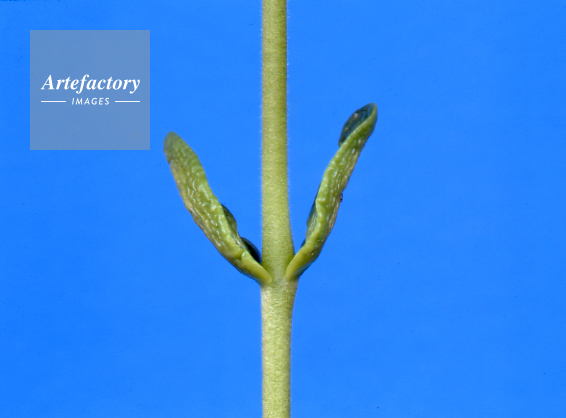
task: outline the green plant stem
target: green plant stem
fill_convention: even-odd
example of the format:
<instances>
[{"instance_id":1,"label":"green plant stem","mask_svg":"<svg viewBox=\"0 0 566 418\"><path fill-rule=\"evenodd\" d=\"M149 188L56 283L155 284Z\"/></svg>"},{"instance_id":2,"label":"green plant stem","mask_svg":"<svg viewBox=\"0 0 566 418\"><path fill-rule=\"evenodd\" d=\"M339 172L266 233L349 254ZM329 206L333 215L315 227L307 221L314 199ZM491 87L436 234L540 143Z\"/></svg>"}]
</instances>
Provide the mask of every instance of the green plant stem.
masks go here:
<instances>
[{"instance_id":1,"label":"green plant stem","mask_svg":"<svg viewBox=\"0 0 566 418\"><path fill-rule=\"evenodd\" d=\"M286 0L263 0L262 21L262 224L262 264L276 280L283 277L285 269L293 256L293 245L290 226L287 167L287 81Z\"/></svg>"},{"instance_id":2,"label":"green plant stem","mask_svg":"<svg viewBox=\"0 0 566 418\"><path fill-rule=\"evenodd\" d=\"M292 312L298 281L287 282L278 285L262 286L261 290L262 334L262 358L263 380L263 418L289 418L291 406L290 398L291 332Z\"/></svg>"},{"instance_id":3,"label":"green plant stem","mask_svg":"<svg viewBox=\"0 0 566 418\"><path fill-rule=\"evenodd\" d=\"M285 270L294 254L290 224L289 209L287 162L287 59L286 0L263 0L262 13L262 245L262 264L273 278L271 284L261 286L263 397L263 418L290 418L290 359L292 310L298 281L287 282L285 278Z\"/></svg>"}]
</instances>

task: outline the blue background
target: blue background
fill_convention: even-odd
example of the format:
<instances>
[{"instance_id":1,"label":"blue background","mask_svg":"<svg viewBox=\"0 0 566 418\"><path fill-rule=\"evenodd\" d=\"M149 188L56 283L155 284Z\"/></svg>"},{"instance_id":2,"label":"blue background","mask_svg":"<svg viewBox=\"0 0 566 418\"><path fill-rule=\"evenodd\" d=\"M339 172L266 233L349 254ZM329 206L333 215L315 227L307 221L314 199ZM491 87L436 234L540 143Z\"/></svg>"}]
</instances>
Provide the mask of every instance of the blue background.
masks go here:
<instances>
[{"instance_id":1,"label":"blue background","mask_svg":"<svg viewBox=\"0 0 566 418\"><path fill-rule=\"evenodd\" d=\"M563 2L466 2L289 1L289 146L291 211L295 245L304 239L306 218L323 171L335 151L341 126L354 110L371 101L379 105L379 120L346 190L335 227L318 261L302 276L295 307L293 338L293 417L566 417L565 203L566 123L566 7ZM260 1L158 2L61 2L0 2L0 86L0 415L10 417L259 417L261 413L260 317L258 285L232 268L211 246L184 208L160 147L169 129L181 135L198 153L215 193L236 217L242 234L260 245ZM149 29L151 33L151 151L29 151L29 33L31 29Z\"/></svg>"}]
</instances>

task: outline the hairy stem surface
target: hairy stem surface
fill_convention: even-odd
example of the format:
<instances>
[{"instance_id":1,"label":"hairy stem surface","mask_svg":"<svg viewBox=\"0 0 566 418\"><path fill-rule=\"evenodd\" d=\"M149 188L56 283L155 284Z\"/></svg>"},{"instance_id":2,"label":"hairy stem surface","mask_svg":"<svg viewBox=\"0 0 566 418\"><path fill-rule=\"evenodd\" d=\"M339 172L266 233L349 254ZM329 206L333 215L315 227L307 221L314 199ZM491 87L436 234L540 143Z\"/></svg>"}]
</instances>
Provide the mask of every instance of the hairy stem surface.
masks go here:
<instances>
[{"instance_id":1,"label":"hairy stem surface","mask_svg":"<svg viewBox=\"0 0 566 418\"><path fill-rule=\"evenodd\" d=\"M293 256L293 245L290 226L288 188L287 161L287 59L286 24L286 0L263 0L262 23L262 224L263 265L273 277L282 277L286 267Z\"/></svg>"},{"instance_id":2,"label":"hairy stem surface","mask_svg":"<svg viewBox=\"0 0 566 418\"><path fill-rule=\"evenodd\" d=\"M272 286L262 286L261 290L262 332L262 357L263 379L263 418L289 418L291 406L290 398L291 336L292 312L298 281L295 281Z\"/></svg>"},{"instance_id":3,"label":"hairy stem surface","mask_svg":"<svg viewBox=\"0 0 566 418\"><path fill-rule=\"evenodd\" d=\"M263 418L290 418L290 359L292 310L298 281L286 282L285 277L285 270L294 254L290 224L289 209L287 162L287 55L286 0L263 0L262 15L262 236L262 264L273 278L271 284L261 286L263 397Z\"/></svg>"}]
</instances>

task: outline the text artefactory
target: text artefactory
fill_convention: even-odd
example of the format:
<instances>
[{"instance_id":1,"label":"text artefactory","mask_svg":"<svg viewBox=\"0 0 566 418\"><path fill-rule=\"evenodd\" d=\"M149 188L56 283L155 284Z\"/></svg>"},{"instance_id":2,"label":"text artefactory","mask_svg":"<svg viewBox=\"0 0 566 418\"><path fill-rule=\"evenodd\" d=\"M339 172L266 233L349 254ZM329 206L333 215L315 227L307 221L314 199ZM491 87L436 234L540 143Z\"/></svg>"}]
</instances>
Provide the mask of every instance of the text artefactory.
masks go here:
<instances>
[{"instance_id":1,"label":"text artefactory","mask_svg":"<svg viewBox=\"0 0 566 418\"><path fill-rule=\"evenodd\" d=\"M86 74L80 79L71 80L70 76L65 79L58 79L54 82L50 74L43 86L40 88L43 90L57 90L61 89L70 90L68 89L75 90L75 94L80 94L84 89L89 90L121 90L119 89L126 90L129 88L129 93L132 94L136 91L140 84L140 80L130 79L117 79L115 80L111 77L107 79L90 79L87 81L90 75Z\"/></svg>"}]
</instances>

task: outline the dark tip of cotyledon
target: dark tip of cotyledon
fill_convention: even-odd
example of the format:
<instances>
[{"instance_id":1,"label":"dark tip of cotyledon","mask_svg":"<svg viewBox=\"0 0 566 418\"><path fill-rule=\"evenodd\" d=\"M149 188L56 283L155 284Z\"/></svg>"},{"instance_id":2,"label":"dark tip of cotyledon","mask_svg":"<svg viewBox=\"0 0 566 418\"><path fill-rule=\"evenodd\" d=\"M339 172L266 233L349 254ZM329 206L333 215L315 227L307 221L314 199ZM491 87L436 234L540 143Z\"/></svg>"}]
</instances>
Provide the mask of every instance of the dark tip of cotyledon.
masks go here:
<instances>
[{"instance_id":1,"label":"dark tip of cotyledon","mask_svg":"<svg viewBox=\"0 0 566 418\"><path fill-rule=\"evenodd\" d=\"M166 157L167 161L170 162L173 157L173 149L180 139L180 138L175 132L171 131L166 135L166 136L164 140L163 147Z\"/></svg>"},{"instance_id":2,"label":"dark tip of cotyledon","mask_svg":"<svg viewBox=\"0 0 566 418\"><path fill-rule=\"evenodd\" d=\"M246 246L249 252L254 259L256 261L261 264L261 255L259 250L258 249L252 242L245 238L241 237L242 240Z\"/></svg>"},{"instance_id":3,"label":"dark tip of cotyledon","mask_svg":"<svg viewBox=\"0 0 566 418\"><path fill-rule=\"evenodd\" d=\"M168 150L171 146L173 141L178 139L179 138L177 134L175 132L171 131L169 131L164 140L164 149Z\"/></svg>"},{"instance_id":4,"label":"dark tip of cotyledon","mask_svg":"<svg viewBox=\"0 0 566 418\"><path fill-rule=\"evenodd\" d=\"M223 204L221 204L221 206L225 215L229 221L230 224L232 225L236 225L236 221L233 215L227 207Z\"/></svg>"},{"instance_id":5,"label":"dark tip of cotyledon","mask_svg":"<svg viewBox=\"0 0 566 418\"><path fill-rule=\"evenodd\" d=\"M244 237L240 237L246 247L246 248L253 258L259 263L261 263L261 256L260 252L256 246L250 241ZM223 211L234 234L235 235L239 236L237 229L237 224L235 219L233 215L225 205L221 204Z\"/></svg>"},{"instance_id":6,"label":"dark tip of cotyledon","mask_svg":"<svg viewBox=\"0 0 566 418\"><path fill-rule=\"evenodd\" d=\"M375 103L370 103L355 111L349 118L344 125L337 145L341 146L342 144L350 135L353 132L365 121L372 115L372 113L377 111L377 107ZM371 130L368 136L373 132L373 126Z\"/></svg>"}]
</instances>

